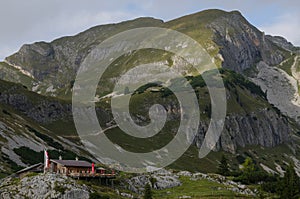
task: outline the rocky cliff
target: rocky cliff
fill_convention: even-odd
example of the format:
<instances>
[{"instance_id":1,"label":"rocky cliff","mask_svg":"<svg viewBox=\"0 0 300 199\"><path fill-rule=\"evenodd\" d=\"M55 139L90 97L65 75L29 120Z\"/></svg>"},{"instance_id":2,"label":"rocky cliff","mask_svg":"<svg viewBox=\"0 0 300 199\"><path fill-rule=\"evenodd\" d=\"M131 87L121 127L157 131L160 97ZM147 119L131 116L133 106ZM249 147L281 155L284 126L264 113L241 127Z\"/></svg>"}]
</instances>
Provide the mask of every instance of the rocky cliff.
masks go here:
<instances>
[{"instance_id":1,"label":"rocky cliff","mask_svg":"<svg viewBox=\"0 0 300 199\"><path fill-rule=\"evenodd\" d=\"M284 57L284 52L276 47L272 41L272 37L266 37L264 33L260 31L249 23L246 20L239 12L234 12L224 17L220 17L210 24L208 26L213 30L214 34L214 40L218 45L222 47L220 51L221 54L224 59L222 66L235 71L241 73L246 69L253 67L257 62L262 60L271 65L276 65L283 61Z\"/></svg>"}]
</instances>

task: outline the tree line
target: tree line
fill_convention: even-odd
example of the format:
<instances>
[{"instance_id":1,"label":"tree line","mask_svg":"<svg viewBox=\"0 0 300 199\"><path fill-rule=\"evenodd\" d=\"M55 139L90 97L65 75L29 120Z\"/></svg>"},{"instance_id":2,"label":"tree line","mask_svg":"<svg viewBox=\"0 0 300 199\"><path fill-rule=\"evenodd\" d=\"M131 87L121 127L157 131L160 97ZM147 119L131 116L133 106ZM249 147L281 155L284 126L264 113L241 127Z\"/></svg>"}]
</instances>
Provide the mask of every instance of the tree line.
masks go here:
<instances>
[{"instance_id":1,"label":"tree line","mask_svg":"<svg viewBox=\"0 0 300 199\"><path fill-rule=\"evenodd\" d=\"M247 157L239 170L240 171L231 171L228 163L228 159L223 155L218 166L218 173L225 176L234 176L233 180L247 185L252 184L260 184L260 193L263 199L263 192L267 193L276 194L279 198L300 199L300 178L297 174L292 163L289 164L285 170L284 176L280 177L279 175L273 174L269 174L259 168L251 158Z\"/></svg>"}]
</instances>

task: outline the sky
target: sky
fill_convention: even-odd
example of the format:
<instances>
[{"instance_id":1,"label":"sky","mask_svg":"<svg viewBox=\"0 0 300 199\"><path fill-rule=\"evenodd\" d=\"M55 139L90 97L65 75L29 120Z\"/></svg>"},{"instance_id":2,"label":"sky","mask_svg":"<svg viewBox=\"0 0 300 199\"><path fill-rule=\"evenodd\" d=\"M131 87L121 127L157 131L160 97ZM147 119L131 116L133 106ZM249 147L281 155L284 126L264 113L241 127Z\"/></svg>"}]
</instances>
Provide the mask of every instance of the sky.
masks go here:
<instances>
[{"instance_id":1,"label":"sky","mask_svg":"<svg viewBox=\"0 0 300 199\"><path fill-rule=\"evenodd\" d=\"M74 35L96 25L119 22L144 16L153 17L167 21L178 17L208 9L216 8L229 11L234 10L239 10L246 18L251 23L268 34L284 36L295 45L300 46L300 14L299 10L300 4L300 0L291 0L287 1L281 0L107 0L42 0L0 0L0 6L1 10L0 15L0 61L17 51L22 45L39 41L45 41L49 42L55 39L63 36Z\"/></svg>"}]
</instances>

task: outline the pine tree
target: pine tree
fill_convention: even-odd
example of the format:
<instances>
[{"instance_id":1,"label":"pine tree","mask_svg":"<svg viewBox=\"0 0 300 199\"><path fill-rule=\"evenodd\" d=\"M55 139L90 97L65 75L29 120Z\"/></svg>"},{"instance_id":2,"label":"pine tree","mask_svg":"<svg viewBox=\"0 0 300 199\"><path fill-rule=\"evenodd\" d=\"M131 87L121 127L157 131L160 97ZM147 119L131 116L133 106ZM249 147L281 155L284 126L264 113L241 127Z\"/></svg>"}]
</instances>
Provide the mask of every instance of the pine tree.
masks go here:
<instances>
[{"instance_id":1,"label":"pine tree","mask_svg":"<svg viewBox=\"0 0 300 199\"><path fill-rule=\"evenodd\" d=\"M297 199L300 198L300 178L298 177L292 164L290 164L283 178L279 184L279 188L280 192L279 194L281 198Z\"/></svg>"},{"instance_id":2,"label":"pine tree","mask_svg":"<svg viewBox=\"0 0 300 199\"><path fill-rule=\"evenodd\" d=\"M148 182L145 186L144 193L144 197L142 198L147 199L152 199L152 192L151 187L149 183Z\"/></svg>"},{"instance_id":3,"label":"pine tree","mask_svg":"<svg viewBox=\"0 0 300 199\"><path fill-rule=\"evenodd\" d=\"M255 165L253 161L250 157L247 157L242 165L242 169L241 167L242 172L246 175L251 175L251 173L255 171Z\"/></svg>"},{"instance_id":4,"label":"pine tree","mask_svg":"<svg viewBox=\"0 0 300 199\"><path fill-rule=\"evenodd\" d=\"M218 167L218 173L225 176L228 175L230 174L228 173L230 173L228 164L227 159L224 154L223 156L222 154L222 157L220 163Z\"/></svg>"},{"instance_id":5,"label":"pine tree","mask_svg":"<svg viewBox=\"0 0 300 199\"><path fill-rule=\"evenodd\" d=\"M255 165L253 161L250 157L247 157L242 165L241 172L242 170L242 174L239 177L241 182L247 184L255 183L257 180L257 171Z\"/></svg>"}]
</instances>

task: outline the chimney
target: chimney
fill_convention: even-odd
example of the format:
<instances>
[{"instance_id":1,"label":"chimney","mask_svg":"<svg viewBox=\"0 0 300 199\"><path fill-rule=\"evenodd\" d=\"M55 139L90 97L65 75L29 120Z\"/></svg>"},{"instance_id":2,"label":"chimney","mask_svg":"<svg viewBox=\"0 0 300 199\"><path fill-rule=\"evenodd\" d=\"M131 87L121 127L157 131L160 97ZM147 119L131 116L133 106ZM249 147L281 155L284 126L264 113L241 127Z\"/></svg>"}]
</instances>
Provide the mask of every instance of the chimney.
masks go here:
<instances>
[{"instance_id":1,"label":"chimney","mask_svg":"<svg viewBox=\"0 0 300 199\"><path fill-rule=\"evenodd\" d=\"M79 160L77 156L76 156L75 160L78 161Z\"/></svg>"},{"instance_id":2,"label":"chimney","mask_svg":"<svg viewBox=\"0 0 300 199\"><path fill-rule=\"evenodd\" d=\"M59 159L60 160L62 160L62 156L60 154Z\"/></svg>"}]
</instances>

